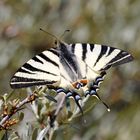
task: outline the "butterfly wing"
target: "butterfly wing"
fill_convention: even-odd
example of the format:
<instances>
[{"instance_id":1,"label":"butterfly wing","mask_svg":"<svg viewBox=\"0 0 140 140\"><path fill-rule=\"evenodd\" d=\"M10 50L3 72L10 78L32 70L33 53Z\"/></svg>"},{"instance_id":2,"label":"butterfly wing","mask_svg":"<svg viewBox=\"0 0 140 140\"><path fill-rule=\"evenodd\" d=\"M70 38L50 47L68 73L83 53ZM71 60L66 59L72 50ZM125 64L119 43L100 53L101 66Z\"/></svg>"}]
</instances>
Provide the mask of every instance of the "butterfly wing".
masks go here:
<instances>
[{"instance_id":1,"label":"butterfly wing","mask_svg":"<svg viewBox=\"0 0 140 140\"><path fill-rule=\"evenodd\" d=\"M20 88L33 86L38 85L56 85L60 82L60 78L59 61L59 55L56 49L50 49L48 50L43 52L38 55L37 55L31 59L20 68L17 71L13 77L11 78L10 85L13 88Z\"/></svg>"},{"instance_id":2,"label":"butterfly wing","mask_svg":"<svg viewBox=\"0 0 140 140\"><path fill-rule=\"evenodd\" d=\"M59 49L50 49L41 53L41 54L37 55L31 59L20 68L11 79L10 84L12 88L17 88L28 87L38 85L58 85L60 82L64 84L60 84L64 86L66 81L74 82L77 80L84 78L90 79L90 78L94 79L99 76L101 72L107 70L109 67L114 66L132 61L133 57L128 53L122 50L121 50L111 47L103 45L91 44L82 44L80 43L68 45L60 42L60 44Z\"/></svg>"},{"instance_id":3,"label":"butterfly wing","mask_svg":"<svg viewBox=\"0 0 140 140\"><path fill-rule=\"evenodd\" d=\"M86 86L83 89L86 96L88 95L97 97L98 99L102 101L102 102L107 108L107 110L110 110L106 103L105 104L97 93L98 88L99 90L100 83L102 83L104 78L106 74L106 70L107 70L112 66L114 66L126 63L132 61L133 59L132 55L125 51L115 48L103 45L93 44L84 44L78 43L76 44L71 44L70 51L75 54L75 55L77 58L78 64L81 70L82 75L83 73L82 77L88 81Z\"/></svg>"},{"instance_id":4,"label":"butterfly wing","mask_svg":"<svg viewBox=\"0 0 140 140\"><path fill-rule=\"evenodd\" d=\"M95 71L99 72L100 71L107 70L109 67L118 65L126 63L132 61L133 59L132 55L125 51L115 48L104 45L92 44L84 44L78 43L76 44L71 44L71 50L79 59L83 61L91 68Z\"/></svg>"}]
</instances>

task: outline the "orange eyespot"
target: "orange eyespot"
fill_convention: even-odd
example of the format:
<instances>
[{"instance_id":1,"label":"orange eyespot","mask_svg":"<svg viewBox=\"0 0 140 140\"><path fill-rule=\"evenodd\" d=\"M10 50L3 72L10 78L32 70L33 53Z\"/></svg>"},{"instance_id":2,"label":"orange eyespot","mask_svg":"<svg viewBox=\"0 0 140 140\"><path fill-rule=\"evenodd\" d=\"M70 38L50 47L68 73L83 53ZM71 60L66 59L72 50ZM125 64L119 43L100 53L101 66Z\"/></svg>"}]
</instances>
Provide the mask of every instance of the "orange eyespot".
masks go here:
<instances>
[{"instance_id":1,"label":"orange eyespot","mask_svg":"<svg viewBox=\"0 0 140 140\"><path fill-rule=\"evenodd\" d=\"M77 86L79 83L83 85L82 86L88 85L86 84L90 81L86 79L82 79L73 83L72 84L74 88L77 88Z\"/></svg>"}]
</instances>

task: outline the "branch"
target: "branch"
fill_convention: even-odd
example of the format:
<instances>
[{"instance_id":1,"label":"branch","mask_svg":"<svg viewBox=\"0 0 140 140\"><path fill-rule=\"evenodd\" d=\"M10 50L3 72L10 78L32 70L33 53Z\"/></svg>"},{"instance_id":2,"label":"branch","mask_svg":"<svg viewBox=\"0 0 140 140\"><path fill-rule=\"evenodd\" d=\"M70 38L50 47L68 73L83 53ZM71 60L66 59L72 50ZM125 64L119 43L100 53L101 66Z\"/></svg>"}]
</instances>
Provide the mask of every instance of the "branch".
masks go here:
<instances>
[{"instance_id":1,"label":"branch","mask_svg":"<svg viewBox=\"0 0 140 140\"><path fill-rule=\"evenodd\" d=\"M40 132L37 137L37 140L42 140L48 132L49 136L49 138L47 139L51 140L55 129L54 127L56 127L54 125L56 124L54 124L56 119L63 107L66 97L66 95L65 94L61 94L63 95L59 103L58 104L54 114L51 116L50 115L50 119L47 121L51 121L48 123L50 124L46 126L48 127L46 127L42 130Z\"/></svg>"},{"instance_id":2,"label":"branch","mask_svg":"<svg viewBox=\"0 0 140 140\"><path fill-rule=\"evenodd\" d=\"M10 108L9 114L7 111L7 114L2 114L3 116L2 120L0 122L0 130L6 129L4 130L9 129L9 127L17 123L18 121L16 119L10 120L13 115L22 109L23 106L28 103L31 103L38 97L35 91L34 93L33 93L24 99L23 101L19 102L15 102L15 104L13 104L11 110Z\"/></svg>"}]
</instances>

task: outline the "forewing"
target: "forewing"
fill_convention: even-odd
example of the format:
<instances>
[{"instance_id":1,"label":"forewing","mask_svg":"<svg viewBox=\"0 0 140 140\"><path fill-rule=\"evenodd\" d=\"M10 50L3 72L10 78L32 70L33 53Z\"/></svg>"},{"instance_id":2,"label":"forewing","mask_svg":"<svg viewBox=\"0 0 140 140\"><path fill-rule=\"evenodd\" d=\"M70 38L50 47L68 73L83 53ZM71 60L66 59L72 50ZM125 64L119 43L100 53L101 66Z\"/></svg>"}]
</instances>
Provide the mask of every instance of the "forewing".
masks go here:
<instances>
[{"instance_id":1,"label":"forewing","mask_svg":"<svg viewBox=\"0 0 140 140\"><path fill-rule=\"evenodd\" d=\"M33 86L38 85L56 85L60 82L60 78L59 61L59 55L57 51L58 50L53 49L49 49L49 50L43 52L38 55L37 55L31 59L21 67L20 67L11 79L10 84L12 88L20 88Z\"/></svg>"}]
</instances>

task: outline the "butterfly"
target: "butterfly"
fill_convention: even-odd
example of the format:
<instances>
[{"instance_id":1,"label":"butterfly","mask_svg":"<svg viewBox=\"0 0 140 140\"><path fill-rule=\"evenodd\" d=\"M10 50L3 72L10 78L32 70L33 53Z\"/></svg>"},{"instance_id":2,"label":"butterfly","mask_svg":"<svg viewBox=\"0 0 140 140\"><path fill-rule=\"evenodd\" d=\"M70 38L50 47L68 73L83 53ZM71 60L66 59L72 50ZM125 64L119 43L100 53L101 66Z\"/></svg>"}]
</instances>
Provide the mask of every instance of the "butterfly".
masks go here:
<instances>
[{"instance_id":1,"label":"butterfly","mask_svg":"<svg viewBox=\"0 0 140 140\"><path fill-rule=\"evenodd\" d=\"M56 40L54 49L53 47L35 56L18 69L10 81L10 85L12 89L20 88L24 88L34 86L38 86L45 85L49 88L52 89L52 88L56 89L57 93L63 92L69 97L73 97L80 110L82 110L79 101L82 97L75 91L83 88L84 96L95 96L101 100L97 92L99 88L100 84L103 80L109 68L129 62L133 60L133 56L127 52L116 48L104 45L95 44L83 43L68 44L60 40Z\"/></svg>"}]
</instances>

